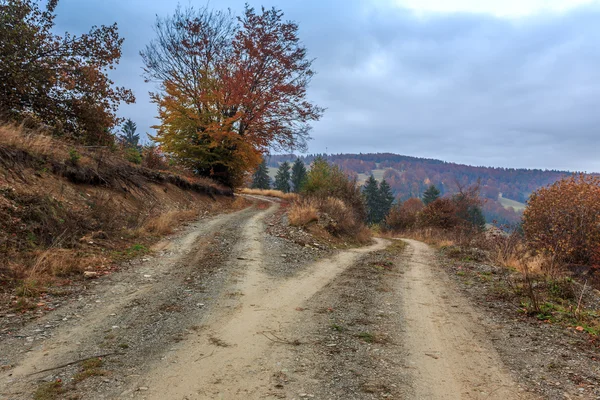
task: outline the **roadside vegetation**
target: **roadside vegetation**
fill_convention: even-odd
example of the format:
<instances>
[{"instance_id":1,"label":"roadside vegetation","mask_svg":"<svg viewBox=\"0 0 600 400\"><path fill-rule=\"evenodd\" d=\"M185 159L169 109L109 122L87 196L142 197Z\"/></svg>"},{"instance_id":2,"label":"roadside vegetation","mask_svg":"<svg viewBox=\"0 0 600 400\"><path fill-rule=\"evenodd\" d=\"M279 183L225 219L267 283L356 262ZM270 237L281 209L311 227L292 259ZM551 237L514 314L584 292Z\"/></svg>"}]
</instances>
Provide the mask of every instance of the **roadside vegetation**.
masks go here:
<instances>
[{"instance_id":1,"label":"roadside vegetation","mask_svg":"<svg viewBox=\"0 0 600 400\"><path fill-rule=\"evenodd\" d=\"M74 280L100 276L111 271L117 262L147 253L151 244L162 236L172 233L181 223L197 219L201 213L218 211L244 206L234 198L230 189L210 179L195 176L177 168L163 169L152 169L147 161L148 153L142 153L142 164L128 162L121 147L87 147L60 139L39 131L13 125L3 125L0 130L0 295L9 296L7 302L20 310L36 309L36 299L40 294L65 292Z\"/></svg>"},{"instance_id":2,"label":"roadside vegetation","mask_svg":"<svg viewBox=\"0 0 600 400\"><path fill-rule=\"evenodd\" d=\"M410 237L437 245L445 256L455 260L455 272L472 284L479 282L489 285L492 296L499 296L514 304L519 311L544 321L563 323L596 336L600 331L600 317L598 313L596 290L600 288L600 276L597 272L600 267L600 179L592 176L580 175L566 178L533 193L526 206L521 224L486 228L477 209L481 204L476 187L459 190L459 194L449 198L432 196L432 190L422 199L413 198L395 205L386 219L385 227L390 235ZM480 265L496 265L504 268L501 273L492 274Z\"/></svg>"}]
</instances>

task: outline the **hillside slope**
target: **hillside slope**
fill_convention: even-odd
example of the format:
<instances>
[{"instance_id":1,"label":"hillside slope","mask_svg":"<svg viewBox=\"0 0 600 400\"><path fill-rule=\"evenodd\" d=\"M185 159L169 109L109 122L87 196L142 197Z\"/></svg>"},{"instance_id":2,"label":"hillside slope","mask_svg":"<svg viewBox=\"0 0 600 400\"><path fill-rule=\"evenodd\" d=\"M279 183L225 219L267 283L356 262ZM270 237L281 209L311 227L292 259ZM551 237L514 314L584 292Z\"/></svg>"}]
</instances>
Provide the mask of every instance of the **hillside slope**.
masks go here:
<instances>
[{"instance_id":1,"label":"hillside slope","mask_svg":"<svg viewBox=\"0 0 600 400\"><path fill-rule=\"evenodd\" d=\"M231 208L234 201L232 191L207 179L199 180L166 171L151 170L125 161L117 150L105 148L75 147L49 137L4 125L0 129L0 285L4 298L2 304L10 303L26 310L38 295L56 290L58 286L69 286L72 281L83 279L84 272L90 276L110 271L115 261L144 253L154 240L171 232L184 221L197 218L199 214Z\"/></svg>"}]
</instances>

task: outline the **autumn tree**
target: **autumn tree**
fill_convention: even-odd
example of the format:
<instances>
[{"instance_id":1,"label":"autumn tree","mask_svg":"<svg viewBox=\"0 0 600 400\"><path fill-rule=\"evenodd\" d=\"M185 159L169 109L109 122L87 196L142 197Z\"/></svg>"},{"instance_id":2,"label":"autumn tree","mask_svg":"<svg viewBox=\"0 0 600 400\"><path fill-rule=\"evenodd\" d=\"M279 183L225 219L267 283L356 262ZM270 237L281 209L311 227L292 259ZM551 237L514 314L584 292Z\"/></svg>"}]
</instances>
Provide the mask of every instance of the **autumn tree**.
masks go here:
<instances>
[{"instance_id":1,"label":"autumn tree","mask_svg":"<svg viewBox=\"0 0 600 400\"><path fill-rule=\"evenodd\" d=\"M430 185L426 191L423 194L422 198L424 205L427 205L434 201L440 197L440 192L436 187L435 185Z\"/></svg>"},{"instance_id":2,"label":"autumn tree","mask_svg":"<svg viewBox=\"0 0 600 400\"><path fill-rule=\"evenodd\" d=\"M485 219L483 215L482 208L483 202L480 197L480 181L478 180L476 184L469 186L465 186L457 182L456 182L458 193L454 194L451 199L455 206L457 216L462 222L463 227L470 229L483 230L485 227Z\"/></svg>"},{"instance_id":3,"label":"autumn tree","mask_svg":"<svg viewBox=\"0 0 600 400\"><path fill-rule=\"evenodd\" d=\"M464 186L456 181L458 193L450 197L438 198L427 204L423 210L419 213L417 222L420 227L432 227L446 230L457 229L465 231L474 232L485 229L485 220L481 210L482 202L479 196L479 184L468 186Z\"/></svg>"},{"instance_id":4,"label":"autumn tree","mask_svg":"<svg viewBox=\"0 0 600 400\"><path fill-rule=\"evenodd\" d=\"M538 190L531 195L523 215L523 228L528 243L535 249L555 257L562 262L582 264L589 264L594 262L595 254L600 248L600 176L587 176L582 174L560 180L552 185Z\"/></svg>"},{"instance_id":5,"label":"autumn tree","mask_svg":"<svg viewBox=\"0 0 600 400\"><path fill-rule=\"evenodd\" d=\"M283 192L286 193L290 192L291 188L290 183L291 180L290 167L289 163L286 161L279 166L275 179L274 188Z\"/></svg>"},{"instance_id":6,"label":"autumn tree","mask_svg":"<svg viewBox=\"0 0 600 400\"><path fill-rule=\"evenodd\" d=\"M61 36L54 33L55 17L58 0L49 0L43 9L39 0L0 0L0 118L5 120L24 121L34 125L47 125L58 135L67 135L87 144L106 144L114 142L114 138L110 131L121 122L116 113L120 102L130 103L135 100L131 91L114 85L107 73L119 62L123 40L118 34L117 25L92 27L89 32L78 36L67 33Z\"/></svg>"},{"instance_id":7,"label":"autumn tree","mask_svg":"<svg viewBox=\"0 0 600 400\"><path fill-rule=\"evenodd\" d=\"M305 182L307 177L307 173L306 168L304 164L300 158L296 158L292 167L292 172L291 179L293 187L293 191L296 193L300 192Z\"/></svg>"},{"instance_id":8,"label":"autumn tree","mask_svg":"<svg viewBox=\"0 0 600 400\"><path fill-rule=\"evenodd\" d=\"M427 205L418 215L418 223L420 227L430 227L448 230L458 227L461 223L461 219L459 218L455 202L448 198L438 198Z\"/></svg>"},{"instance_id":9,"label":"autumn tree","mask_svg":"<svg viewBox=\"0 0 600 400\"><path fill-rule=\"evenodd\" d=\"M155 26L157 36L141 53L145 66L146 79L160 83L160 91L152 94L152 100L157 104L161 121L154 139L177 161L199 174L213 177L228 185L238 185L246 172L254 170L267 150L304 148L310 129L310 122L319 119L323 110L307 101L306 91L313 75L312 64L298 38L298 25L283 20L283 12L274 8L257 11L247 5L242 16L236 19L231 12L217 11L209 9L177 8L173 16L157 19Z\"/></svg>"},{"instance_id":10,"label":"autumn tree","mask_svg":"<svg viewBox=\"0 0 600 400\"><path fill-rule=\"evenodd\" d=\"M268 174L268 168L265 160L263 160L259 165L253 175L252 183L251 184L251 188L256 189L261 189L266 190L271 188L271 179Z\"/></svg>"},{"instance_id":11,"label":"autumn tree","mask_svg":"<svg viewBox=\"0 0 600 400\"><path fill-rule=\"evenodd\" d=\"M425 207L420 198L410 198L404 202L394 205L391 209L385 220L385 223L388 228L395 231L401 231L411 229L415 227L417 222L418 214Z\"/></svg>"}]
</instances>

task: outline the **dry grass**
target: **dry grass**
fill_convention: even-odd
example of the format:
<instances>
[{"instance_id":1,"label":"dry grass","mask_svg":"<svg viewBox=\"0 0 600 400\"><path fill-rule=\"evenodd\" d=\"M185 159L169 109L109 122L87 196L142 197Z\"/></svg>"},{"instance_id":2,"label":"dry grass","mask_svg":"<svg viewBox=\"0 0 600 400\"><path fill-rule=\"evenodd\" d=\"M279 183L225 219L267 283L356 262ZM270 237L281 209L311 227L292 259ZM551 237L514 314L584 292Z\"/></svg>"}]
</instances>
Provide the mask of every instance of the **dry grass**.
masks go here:
<instances>
[{"instance_id":1,"label":"dry grass","mask_svg":"<svg viewBox=\"0 0 600 400\"><path fill-rule=\"evenodd\" d=\"M192 209L187 210L169 210L158 215L148 220L141 228L140 235L144 233L161 236L173 233L173 228L184 222L187 222L198 218L198 210Z\"/></svg>"},{"instance_id":2,"label":"dry grass","mask_svg":"<svg viewBox=\"0 0 600 400\"><path fill-rule=\"evenodd\" d=\"M288 211L288 218L290 225L295 226L306 226L314 222L318 222L318 205L316 201L312 199L303 199L293 203L290 207Z\"/></svg>"},{"instance_id":3,"label":"dry grass","mask_svg":"<svg viewBox=\"0 0 600 400\"><path fill-rule=\"evenodd\" d=\"M280 199L288 201L292 201L298 199L298 195L294 193L285 193L281 191L270 189L269 190L257 189L244 188L240 190L240 193L252 195L258 195L263 196L280 198Z\"/></svg>"},{"instance_id":4,"label":"dry grass","mask_svg":"<svg viewBox=\"0 0 600 400\"><path fill-rule=\"evenodd\" d=\"M68 156L68 150L64 143L56 140L50 136L37 131L27 131L22 126L11 124L6 125L0 125L0 144L20 149L24 149L33 154L47 156L64 159Z\"/></svg>"},{"instance_id":5,"label":"dry grass","mask_svg":"<svg viewBox=\"0 0 600 400\"><path fill-rule=\"evenodd\" d=\"M118 149L79 146L63 138L55 138L39 130L29 130L17 125L0 125L0 235L0 292L10 291L21 296L24 308L39 294L55 290L57 285L72 279L82 279L84 271L109 271L116 262L137 255L127 249L138 244L148 248L159 236L171 233L174 228L184 222L197 218L200 212L219 213L245 207L250 202L246 199L234 199L232 191L207 178L187 176L184 171L155 171L132 164L124 159Z\"/></svg>"},{"instance_id":6,"label":"dry grass","mask_svg":"<svg viewBox=\"0 0 600 400\"><path fill-rule=\"evenodd\" d=\"M320 199L312 197L308 197L298 199L291 204L287 214L290 225L306 227L315 224L327 235L335 237L342 238L346 241L359 244L369 243L372 237L372 233L362 222L357 220L351 208L341 199L330 197L324 199Z\"/></svg>"}]
</instances>

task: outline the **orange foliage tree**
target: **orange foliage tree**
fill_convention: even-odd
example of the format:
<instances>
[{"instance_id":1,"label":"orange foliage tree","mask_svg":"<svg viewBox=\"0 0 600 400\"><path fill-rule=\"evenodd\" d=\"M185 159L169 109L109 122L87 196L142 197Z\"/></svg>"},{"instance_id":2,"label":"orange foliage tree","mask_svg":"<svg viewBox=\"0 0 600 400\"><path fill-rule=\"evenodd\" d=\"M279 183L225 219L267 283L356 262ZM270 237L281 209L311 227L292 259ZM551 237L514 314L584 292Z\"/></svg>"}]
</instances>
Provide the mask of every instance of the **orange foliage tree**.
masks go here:
<instances>
[{"instance_id":1,"label":"orange foliage tree","mask_svg":"<svg viewBox=\"0 0 600 400\"><path fill-rule=\"evenodd\" d=\"M304 148L310 128L309 122L319 118L324 110L306 101L306 89L313 75L311 68L312 61L307 58L306 50L299 42L296 24L283 21L283 13L275 8L257 12L247 5L243 17L235 18L230 12L216 11L208 9L178 8L172 17L158 19L155 28L157 36L142 52L147 80L159 82L161 91L152 94L152 99L158 106L161 124L156 126L157 134L153 139L175 160L199 174L213 177L228 185L234 186L242 182L244 174L255 169L261 161L261 155L272 149Z\"/></svg>"},{"instance_id":2,"label":"orange foliage tree","mask_svg":"<svg viewBox=\"0 0 600 400\"><path fill-rule=\"evenodd\" d=\"M586 264L600 261L595 259L596 252L600 249L600 177L580 174L559 181L550 186L540 189L532 194L523 215L523 227L527 241L535 249L557 257L560 261L581 264Z\"/></svg>"},{"instance_id":3,"label":"orange foliage tree","mask_svg":"<svg viewBox=\"0 0 600 400\"><path fill-rule=\"evenodd\" d=\"M123 39L119 37L116 24L109 26L92 27L89 33L77 36L67 33L62 37L53 32L55 16L54 12L59 0L47 0L45 10L40 7L40 0L0 0L0 119L21 121L26 120L53 127L55 134L70 136L86 144L111 144L114 140L110 130L122 121L115 115L120 102L130 103L135 100L131 91L114 85L107 75L108 70L113 69L120 59Z\"/></svg>"},{"instance_id":4,"label":"orange foliage tree","mask_svg":"<svg viewBox=\"0 0 600 400\"><path fill-rule=\"evenodd\" d=\"M399 231L414 228L416 224L419 212L425 207L421 199L417 198L411 198L403 202L393 206L385 220L386 226L393 230Z\"/></svg>"}]
</instances>

